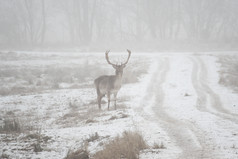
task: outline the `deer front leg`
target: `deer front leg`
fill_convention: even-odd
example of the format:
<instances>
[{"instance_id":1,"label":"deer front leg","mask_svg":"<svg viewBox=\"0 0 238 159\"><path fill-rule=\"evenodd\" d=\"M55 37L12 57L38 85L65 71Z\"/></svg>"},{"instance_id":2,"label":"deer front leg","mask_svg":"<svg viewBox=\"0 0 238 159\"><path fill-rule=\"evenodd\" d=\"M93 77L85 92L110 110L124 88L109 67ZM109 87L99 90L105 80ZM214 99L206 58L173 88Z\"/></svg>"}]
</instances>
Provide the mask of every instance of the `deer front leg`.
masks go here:
<instances>
[{"instance_id":1,"label":"deer front leg","mask_svg":"<svg viewBox=\"0 0 238 159\"><path fill-rule=\"evenodd\" d=\"M117 97L117 93L114 93L114 105L116 111L116 103Z\"/></svg>"},{"instance_id":2,"label":"deer front leg","mask_svg":"<svg viewBox=\"0 0 238 159\"><path fill-rule=\"evenodd\" d=\"M107 93L108 101L108 109L109 111L110 101L110 93Z\"/></svg>"}]
</instances>

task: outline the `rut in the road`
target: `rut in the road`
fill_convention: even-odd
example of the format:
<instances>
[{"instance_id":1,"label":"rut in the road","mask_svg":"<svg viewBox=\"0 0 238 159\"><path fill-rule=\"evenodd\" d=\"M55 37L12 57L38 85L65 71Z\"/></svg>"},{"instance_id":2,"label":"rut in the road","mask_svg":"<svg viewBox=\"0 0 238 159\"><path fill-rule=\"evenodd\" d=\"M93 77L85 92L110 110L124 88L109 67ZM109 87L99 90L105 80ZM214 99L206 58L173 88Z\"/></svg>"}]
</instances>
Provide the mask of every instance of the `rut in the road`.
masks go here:
<instances>
[{"instance_id":1,"label":"rut in the road","mask_svg":"<svg viewBox=\"0 0 238 159\"><path fill-rule=\"evenodd\" d=\"M222 101L219 96L219 94L214 92L209 86L208 79L208 74L207 69L203 63L203 61L198 57L190 57L191 61L193 62L193 66L192 79L193 86L197 95L196 107L200 112L200 116L205 118L201 120L197 120L196 125L201 126L205 132L206 136L208 136L208 139L212 141L214 148L213 152L216 152L218 158L224 159L227 154L232 152L229 149L234 142L237 141L237 137L232 134L232 132L237 132L237 119L234 114L231 113L227 110L223 108ZM213 125L209 128L205 126L205 130L204 127L205 123ZM237 152L233 151L233 156L237 157ZM224 146L221 150L220 145ZM230 157L233 158L235 157Z\"/></svg>"},{"instance_id":2,"label":"rut in the road","mask_svg":"<svg viewBox=\"0 0 238 159\"><path fill-rule=\"evenodd\" d=\"M209 147L203 144L206 144L205 139L201 130L197 128L193 125L188 122L181 121L169 115L165 110L166 106L165 107L164 102L165 96L166 96L170 95L168 94L165 95L163 90L163 85L166 81L167 75L170 69L169 59L168 58L160 60L161 64L162 63L158 69L157 75L155 76L154 81L150 81L155 85L154 86L149 88L154 88L149 92L153 92L155 97L155 102L153 106L153 109L158 120L158 122L163 122L163 127L168 133L171 139L175 140L178 145L182 150L183 152L181 156L179 158L183 159L186 158L211 158L212 155L210 151L209 153L210 148Z\"/></svg>"},{"instance_id":3,"label":"rut in the road","mask_svg":"<svg viewBox=\"0 0 238 159\"><path fill-rule=\"evenodd\" d=\"M178 147L182 149L182 154L177 158L182 159L220 159L225 157L228 153L227 149L237 138L230 132L237 132L237 122L235 116L223 108L222 101L219 97L219 94L215 93L209 86L207 76L206 68L199 58L191 56L188 56L178 59L171 57L164 57L157 59L157 65L150 82L147 86L144 97L140 103L143 109L140 109L141 114L147 114L143 112L145 107L152 107L154 114L153 116L145 116L147 120L158 123L158 125L166 131L171 141L176 143ZM179 111L179 107L184 105L182 97L178 95L184 86L194 93L190 97L186 97L186 100L190 99L189 103L186 103L186 108L180 108L186 113L182 113ZM190 72L184 76L181 70L185 68ZM175 100L174 97L177 97L177 103L168 101ZM171 84L175 85L175 88L168 88ZM176 82L174 78L175 77L181 79ZM221 149L220 145L225 146L225 148ZM192 113L189 117L185 115ZM174 90L179 92L174 94ZM214 125L210 129L209 125ZM183 67L185 63L189 63ZM177 110L172 110L174 108Z\"/></svg>"},{"instance_id":4,"label":"rut in the road","mask_svg":"<svg viewBox=\"0 0 238 159\"><path fill-rule=\"evenodd\" d=\"M208 112L223 119L225 119L235 123L238 124L238 115L231 112L230 112L223 107L221 100L218 94L216 93L209 87L207 79L208 78L207 75L208 75L207 70L203 62L199 57L195 58L191 58L193 62L194 71L193 72L192 79L193 85L196 91L198 96L196 105L199 111ZM215 111L210 110L208 107L208 100L210 100L210 104L211 106Z\"/></svg>"}]
</instances>

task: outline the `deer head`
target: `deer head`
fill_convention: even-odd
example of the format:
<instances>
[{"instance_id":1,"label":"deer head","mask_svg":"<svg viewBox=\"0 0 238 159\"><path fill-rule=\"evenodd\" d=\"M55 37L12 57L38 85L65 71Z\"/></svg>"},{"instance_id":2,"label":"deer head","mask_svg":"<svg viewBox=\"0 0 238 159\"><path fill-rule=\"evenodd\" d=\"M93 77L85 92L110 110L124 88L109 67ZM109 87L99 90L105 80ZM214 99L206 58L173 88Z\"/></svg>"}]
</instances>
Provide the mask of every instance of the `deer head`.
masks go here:
<instances>
[{"instance_id":1,"label":"deer head","mask_svg":"<svg viewBox=\"0 0 238 159\"><path fill-rule=\"evenodd\" d=\"M106 51L105 56L108 63L108 64L112 65L112 66L115 70L116 75L118 75L122 76L123 72L123 70L126 66L126 65L128 62L131 55L131 51L127 49L128 54L128 58L127 58L126 62L119 64L114 64L110 62L108 54L109 54L110 50Z\"/></svg>"}]
</instances>

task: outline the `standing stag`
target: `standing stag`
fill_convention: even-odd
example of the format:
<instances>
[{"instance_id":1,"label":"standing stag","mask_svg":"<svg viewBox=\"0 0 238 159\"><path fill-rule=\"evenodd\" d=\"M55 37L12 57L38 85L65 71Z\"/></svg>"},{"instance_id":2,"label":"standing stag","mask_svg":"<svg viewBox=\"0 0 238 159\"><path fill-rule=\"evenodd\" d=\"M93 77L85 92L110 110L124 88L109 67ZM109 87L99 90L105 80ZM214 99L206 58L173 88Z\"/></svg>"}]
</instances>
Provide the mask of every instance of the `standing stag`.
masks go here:
<instances>
[{"instance_id":1,"label":"standing stag","mask_svg":"<svg viewBox=\"0 0 238 159\"><path fill-rule=\"evenodd\" d=\"M111 94L114 94L114 105L116 110L116 102L117 94L121 87L122 80L123 70L128 62L131 55L131 51L129 50L127 50L128 54L128 57L125 63L119 65L111 63L109 59L108 55L110 51L106 51L105 55L106 61L107 59L108 64L112 65L112 66L115 70L115 75L105 75L101 76L94 80L94 82L97 92L97 98L99 109L101 109L101 101L104 96L107 95L108 101L108 109L109 111L110 102L110 98Z\"/></svg>"}]
</instances>

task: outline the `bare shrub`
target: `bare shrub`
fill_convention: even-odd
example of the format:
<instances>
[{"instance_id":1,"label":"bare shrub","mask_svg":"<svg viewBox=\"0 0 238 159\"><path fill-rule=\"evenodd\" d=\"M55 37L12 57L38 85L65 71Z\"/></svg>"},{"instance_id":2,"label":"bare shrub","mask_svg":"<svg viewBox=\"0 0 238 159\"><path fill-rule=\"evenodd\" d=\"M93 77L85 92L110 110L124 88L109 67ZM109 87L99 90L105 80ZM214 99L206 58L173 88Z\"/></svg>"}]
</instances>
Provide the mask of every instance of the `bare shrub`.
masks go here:
<instances>
[{"instance_id":1,"label":"bare shrub","mask_svg":"<svg viewBox=\"0 0 238 159\"><path fill-rule=\"evenodd\" d=\"M70 150L68 151L67 156L63 159L89 159L89 155L88 151L83 149L80 149L78 150L74 152L73 152Z\"/></svg>"},{"instance_id":2,"label":"bare shrub","mask_svg":"<svg viewBox=\"0 0 238 159\"><path fill-rule=\"evenodd\" d=\"M96 158L94 159L110 159L115 158L115 159L119 158L138 159L140 151L147 148L148 147L145 141L142 136L142 135L137 132L129 132L125 131L122 136L117 136L114 140L110 141L107 145L106 144L103 150L96 153L94 157Z\"/></svg>"},{"instance_id":3,"label":"bare shrub","mask_svg":"<svg viewBox=\"0 0 238 159\"><path fill-rule=\"evenodd\" d=\"M185 97L192 96L190 94L186 93L184 95Z\"/></svg>"},{"instance_id":4,"label":"bare shrub","mask_svg":"<svg viewBox=\"0 0 238 159\"><path fill-rule=\"evenodd\" d=\"M86 120L85 124L86 122L86 124L90 123L94 123L98 121L91 119L87 119L89 120Z\"/></svg>"},{"instance_id":5,"label":"bare shrub","mask_svg":"<svg viewBox=\"0 0 238 159\"><path fill-rule=\"evenodd\" d=\"M40 138L39 135L40 134L34 133L32 134L28 134L25 138L33 139L37 139Z\"/></svg>"},{"instance_id":6,"label":"bare shrub","mask_svg":"<svg viewBox=\"0 0 238 159\"><path fill-rule=\"evenodd\" d=\"M12 119L4 119L3 124L0 128L0 132L6 133L19 132L21 131L21 125L18 119L14 118Z\"/></svg>"},{"instance_id":7,"label":"bare shrub","mask_svg":"<svg viewBox=\"0 0 238 159\"><path fill-rule=\"evenodd\" d=\"M41 145L43 144L41 143L45 141L42 134L42 129L43 128L39 127L35 130L35 133L29 136L34 138L36 138L36 142L33 144L34 150L34 152L39 152L43 151L43 149Z\"/></svg>"},{"instance_id":8,"label":"bare shrub","mask_svg":"<svg viewBox=\"0 0 238 159\"><path fill-rule=\"evenodd\" d=\"M33 139L40 140L40 142L47 142L52 139L52 137L41 135L43 134L35 133L31 133L33 134L29 134L23 138L29 139Z\"/></svg>"},{"instance_id":9,"label":"bare shrub","mask_svg":"<svg viewBox=\"0 0 238 159\"><path fill-rule=\"evenodd\" d=\"M117 119L117 116L113 116L115 115L111 116L108 120L113 120Z\"/></svg>"},{"instance_id":10,"label":"bare shrub","mask_svg":"<svg viewBox=\"0 0 238 159\"><path fill-rule=\"evenodd\" d=\"M126 114L121 112L120 114L119 112L118 116L115 115L111 116L108 120L113 120L125 118L129 117L130 116Z\"/></svg>"},{"instance_id":11,"label":"bare shrub","mask_svg":"<svg viewBox=\"0 0 238 159\"><path fill-rule=\"evenodd\" d=\"M160 144L156 143L155 142L152 148L155 149L165 149L166 148L164 144L163 143L162 141Z\"/></svg>"},{"instance_id":12,"label":"bare shrub","mask_svg":"<svg viewBox=\"0 0 238 159\"><path fill-rule=\"evenodd\" d=\"M129 115L124 113L120 113L121 117L120 115L120 118L125 118L129 117Z\"/></svg>"},{"instance_id":13,"label":"bare shrub","mask_svg":"<svg viewBox=\"0 0 238 159\"><path fill-rule=\"evenodd\" d=\"M37 143L33 144L34 148L34 152L42 152L43 150L41 146L40 142L35 142Z\"/></svg>"},{"instance_id":14,"label":"bare shrub","mask_svg":"<svg viewBox=\"0 0 238 159\"><path fill-rule=\"evenodd\" d=\"M99 137L99 136L97 132L95 132L95 134L90 135L89 138L86 139L87 142L92 142L100 138Z\"/></svg>"},{"instance_id":15,"label":"bare shrub","mask_svg":"<svg viewBox=\"0 0 238 159\"><path fill-rule=\"evenodd\" d=\"M0 119L0 133L21 133L28 134L29 132L31 133L34 131L38 131L39 129L39 124L37 124L37 123L39 119L35 117L31 117L25 114L26 115L20 115L16 113L18 111L13 110L9 110L4 112L6 113L2 115L4 116ZM19 102L13 102L16 104L22 103L22 101L17 101ZM32 113L31 111L30 113Z\"/></svg>"},{"instance_id":16,"label":"bare shrub","mask_svg":"<svg viewBox=\"0 0 238 159\"><path fill-rule=\"evenodd\" d=\"M219 71L220 75L219 83L226 86L231 88L232 89L236 91L238 90L238 79L237 81L238 75L238 62L237 64L238 59L237 57L229 56L222 56L224 57L220 57L219 61L221 64L221 70Z\"/></svg>"}]
</instances>

